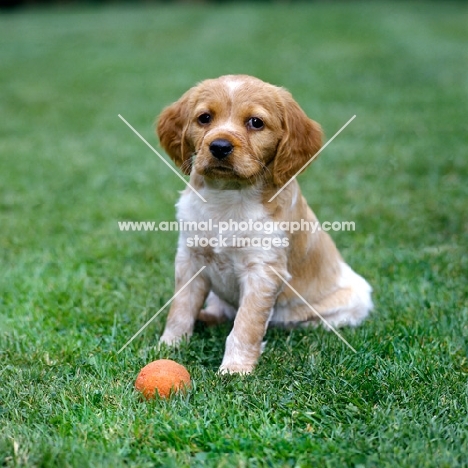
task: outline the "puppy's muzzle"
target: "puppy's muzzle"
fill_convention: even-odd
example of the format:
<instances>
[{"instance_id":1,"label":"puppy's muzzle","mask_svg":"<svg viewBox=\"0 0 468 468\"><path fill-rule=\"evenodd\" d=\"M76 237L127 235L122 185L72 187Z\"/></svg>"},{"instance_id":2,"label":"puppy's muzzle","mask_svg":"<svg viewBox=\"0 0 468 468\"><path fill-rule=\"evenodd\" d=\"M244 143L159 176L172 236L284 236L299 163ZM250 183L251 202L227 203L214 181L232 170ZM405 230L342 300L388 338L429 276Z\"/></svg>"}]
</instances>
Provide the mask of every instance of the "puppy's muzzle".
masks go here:
<instances>
[{"instance_id":1,"label":"puppy's muzzle","mask_svg":"<svg viewBox=\"0 0 468 468\"><path fill-rule=\"evenodd\" d=\"M232 153L234 147L231 142L225 139L215 139L209 146L209 150L214 157L219 160L225 159L228 155Z\"/></svg>"}]
</instances>

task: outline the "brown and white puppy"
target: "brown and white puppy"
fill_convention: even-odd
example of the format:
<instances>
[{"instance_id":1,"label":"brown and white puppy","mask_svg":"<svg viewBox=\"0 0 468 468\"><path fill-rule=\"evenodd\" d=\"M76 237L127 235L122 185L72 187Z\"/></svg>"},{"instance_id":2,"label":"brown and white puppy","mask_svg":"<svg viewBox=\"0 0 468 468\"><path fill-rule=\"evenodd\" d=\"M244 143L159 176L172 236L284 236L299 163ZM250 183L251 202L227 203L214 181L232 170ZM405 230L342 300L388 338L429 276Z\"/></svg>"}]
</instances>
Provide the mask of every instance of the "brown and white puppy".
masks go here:
<instances>
[{"instance_id":1,"label":"brown and white puppy","mask_svg":"<svg viewBox=\"0 0 468 468\"><path fill-rule=\"evenodd\" d=\"M317 314L289 287L284 284L278 273L321 315L334 327L360 324L372 308L371 286L344 262L330 236L324 230L287 230L285 222L317 222L315 215L308 206L295 179L270 202L271 198L300 170L321 147L322 134L320 126L308 117L285 89L268 84L256 78L242 75L231 75L204 81L188 91L176 102L163 110L158 122L157 130L162 146L185 174L190 174L190 184L206 199L206 203L187 186L177 205L177 220L197 223L198 230L180 232L175 271L177 294L203 265L207 267L173 300L161 342L173 344L191 336L196 318L213 324L234 318L234 325L228 337L220 372L247 373L252 371L261 353L263 338L269 323L289 325L320 322ZM268 226L268 229L253 229L252 226ZM206 242L195 242L196 236Z\"/></svg>"}]
</instances>

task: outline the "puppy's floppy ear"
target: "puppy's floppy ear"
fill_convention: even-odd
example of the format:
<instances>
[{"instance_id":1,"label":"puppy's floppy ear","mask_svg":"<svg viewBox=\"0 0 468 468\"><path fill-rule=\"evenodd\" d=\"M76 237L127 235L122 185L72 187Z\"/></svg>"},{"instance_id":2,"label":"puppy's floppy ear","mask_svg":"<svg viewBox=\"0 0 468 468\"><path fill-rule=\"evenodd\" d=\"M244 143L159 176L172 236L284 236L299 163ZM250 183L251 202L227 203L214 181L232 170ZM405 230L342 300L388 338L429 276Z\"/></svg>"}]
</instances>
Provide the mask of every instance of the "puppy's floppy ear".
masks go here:
<instances>
[{"instance_id":1,"label":"puppy's floppy ear","mask_svg":"<svg viewBox=\"0 0 468 468\"><path fill-rule=\"evenodd\" d=\"M283 126L284 134L282 139L279 143L273 166L273 172L274 182L278 185L283 185L287 182L315 155L322 145L322 131L320 125L316 122L308 118L305 113L296 102L288 91L280 88L280 95L282 103L283 121Z\"/></svg>"},{"instance_id":2,"label":"puppy's floppy ear","mask_svg":"<svg viewBox=\"0 0 468 468\"><path fill-rule=\"evenodd\" d=\"M190 101L192 90L189 90L177 101L163 110L159 117L156 130L162 146L178 167L180 167L184 174L190 174L192 165L191 160L194 150L192 143L187 138L187 129L190 122Z\"/></svg>"}]
</instances>

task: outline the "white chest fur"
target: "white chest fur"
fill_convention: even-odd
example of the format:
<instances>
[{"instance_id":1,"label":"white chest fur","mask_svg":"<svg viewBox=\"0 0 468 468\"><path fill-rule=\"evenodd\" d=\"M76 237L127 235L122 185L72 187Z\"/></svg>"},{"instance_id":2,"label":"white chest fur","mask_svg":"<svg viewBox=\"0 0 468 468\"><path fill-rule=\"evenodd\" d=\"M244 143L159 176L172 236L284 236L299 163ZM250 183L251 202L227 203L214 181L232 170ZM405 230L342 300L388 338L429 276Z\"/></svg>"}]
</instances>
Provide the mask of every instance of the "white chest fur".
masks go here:
<instances>
[{"instance_id":1,"label":"white chest fur","mask_svg":"<svg viewBox=\"0 0 468 468\"><path fill-rule=\"evenodd\" d=\"M268 233L251 227L264 225L270 220L261 200L261 193L255 186L238 190L221 190L206 188L199 192L208 202L204 202L192 191L185 191L177 205L177 219L182 226L188 228L180 231L179 244L179 251L190 255L192 261L197 264L197 268L204 266L211 283L211 289L220 297L235 307L238 307L242 281L252 274L255 264L263 265L268 261L274 262L279 254L278 249L271 247L271 238L284 238L284 233L280 231Z\"/></svg>"}]
</instances>

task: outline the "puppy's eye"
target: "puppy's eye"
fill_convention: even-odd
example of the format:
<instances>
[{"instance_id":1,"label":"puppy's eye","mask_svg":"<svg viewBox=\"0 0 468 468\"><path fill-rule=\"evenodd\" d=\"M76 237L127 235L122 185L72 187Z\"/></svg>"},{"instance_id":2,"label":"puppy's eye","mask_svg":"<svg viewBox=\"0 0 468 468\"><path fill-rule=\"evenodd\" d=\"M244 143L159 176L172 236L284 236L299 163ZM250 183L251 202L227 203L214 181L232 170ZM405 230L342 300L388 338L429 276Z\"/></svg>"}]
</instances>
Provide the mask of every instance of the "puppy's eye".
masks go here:
<instances>
[{"instance_id":1,"label":"puppy's eye","mask_svg":"<svg viewBox=\"0 0 468 468\"><path fill-rule=\"evenodd\" d=\"M264 127L264 123L261 119L256 117L253 117L248 120L247 125L250 128L255 130L259 130L263 128Z\"/></svg>"},{"instance_id":2,"label":"puppy's eye","mask_svg":"<svg viewBox=\"0 0 468 468\"><path fill-rule=\"evenodd\" d=\"M211 122L212 118L211 114L207 113L203 113L199 116L198 117L198 122L203 125L209 124Z\"/></svg>"}]
</instances>

